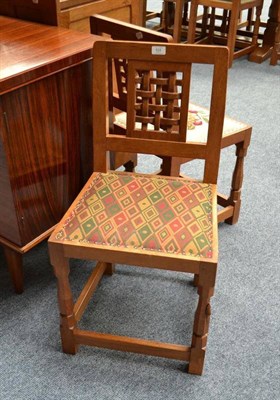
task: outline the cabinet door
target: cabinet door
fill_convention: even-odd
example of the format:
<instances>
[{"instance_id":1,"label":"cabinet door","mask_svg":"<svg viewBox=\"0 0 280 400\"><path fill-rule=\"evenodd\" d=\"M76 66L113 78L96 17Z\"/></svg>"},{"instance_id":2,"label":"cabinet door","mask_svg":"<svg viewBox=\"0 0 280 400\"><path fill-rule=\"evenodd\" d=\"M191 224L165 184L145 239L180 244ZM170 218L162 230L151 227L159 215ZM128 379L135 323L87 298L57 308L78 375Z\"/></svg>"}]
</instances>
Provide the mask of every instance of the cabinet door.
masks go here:
<instances>
[{"instance_id":1,"label":"cabinet door","mask_svg":"<svg viewBox=\"0 0 280 400\"><path fill-rule=\"evenodd\" d=\"M9 132L9 128L7 124L7 116L2 107L2 101L0 96L0 235L6 239L12 241L16 243L20 243L20 235L15 205L10 181L9 177L9 173L6 154L5 149L5 141Z\"/></svg>"},{"instance_id":2,"label":"cabinet door","mask_svg":"<svg viewBox=\"0 0 280 400\"><path fill-rule=\"evenodd\" d=\"M7 170L20 237L15 233L6 238L18 245L23 246L34 239L57 223L73 200L91 172L92 158L91 102L90 94L91 86L91 62L84 63L57 73L1 96L1 117L6 126L2 139L2 151L5 155Z\"/></svg>"}]
</instances>

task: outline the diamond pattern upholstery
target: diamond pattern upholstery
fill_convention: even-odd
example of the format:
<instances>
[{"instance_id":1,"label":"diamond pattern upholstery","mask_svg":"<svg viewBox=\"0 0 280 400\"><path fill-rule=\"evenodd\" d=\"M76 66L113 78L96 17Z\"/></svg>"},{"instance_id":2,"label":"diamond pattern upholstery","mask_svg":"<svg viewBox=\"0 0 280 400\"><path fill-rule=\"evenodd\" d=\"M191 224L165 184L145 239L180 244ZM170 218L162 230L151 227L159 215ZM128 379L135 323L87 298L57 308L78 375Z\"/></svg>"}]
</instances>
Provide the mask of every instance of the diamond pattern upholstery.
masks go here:
<instances>
[{"instance_id":1,"label":"diamond pattern upholstery","mask_svg":"<svg viewBox=\"0 0 280 400\"><path fill-rule=\"evenodd\" d=\"M108 173L98 173L84 194L79 199L74 209L69 215L62 228L56 235L57 240L81 241L94 244L133 248L146 250L211 258L212 254L212 206L213 200L212 189L213 185L189 181L179 178L169 178L157 176L133 175L121 172L110 172Z\"/></svg>"}]
</instances>

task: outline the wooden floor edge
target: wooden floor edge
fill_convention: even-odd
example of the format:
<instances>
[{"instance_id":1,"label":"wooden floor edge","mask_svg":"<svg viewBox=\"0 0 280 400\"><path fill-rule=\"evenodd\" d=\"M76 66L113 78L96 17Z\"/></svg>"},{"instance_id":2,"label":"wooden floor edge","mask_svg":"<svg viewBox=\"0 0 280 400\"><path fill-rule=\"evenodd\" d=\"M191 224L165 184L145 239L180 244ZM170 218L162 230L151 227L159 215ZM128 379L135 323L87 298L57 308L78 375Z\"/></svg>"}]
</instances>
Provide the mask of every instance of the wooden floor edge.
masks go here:
<instances>
[{"instance_id":1,"label":"wooden floor edge","mask_svg":"<svg viewBox=\"0 0 280 400\"><path fill-rule=\"evenodd\" d=\"M108 334L81 330L75 328L73 332L76 343L110 349L143 354L167 358L175 359L183 361L188 361L190 357L190 347L181 345L159 342L155 341Z\"/></svg>"}]
</instances>

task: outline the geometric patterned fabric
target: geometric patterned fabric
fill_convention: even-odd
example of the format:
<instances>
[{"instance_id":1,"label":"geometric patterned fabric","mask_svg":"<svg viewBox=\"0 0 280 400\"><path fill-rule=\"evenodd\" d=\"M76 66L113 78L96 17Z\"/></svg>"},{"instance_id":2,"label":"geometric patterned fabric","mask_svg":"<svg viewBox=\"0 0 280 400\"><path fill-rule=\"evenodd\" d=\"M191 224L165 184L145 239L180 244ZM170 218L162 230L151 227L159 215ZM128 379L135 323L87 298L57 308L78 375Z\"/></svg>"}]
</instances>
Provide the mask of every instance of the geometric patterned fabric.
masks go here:
<instances>
[{"instance_id":1,"label":"geometric patterned fabric","mask_svg":"<svg viewBox=\"0 0 280 400\"><path fill-rule=\"evenodd\" d=\"M211 258L213 238L212 227L212 185L190 181L180 178L169 178L157 176L152 177L121 172L110 172L106 173L99 173L93 180L87 190L79 200L74 210L67 218L62 229L56 235L56 240L63 240L121 247L132 248L169 253Z\"/></svg>"}]
</instances>

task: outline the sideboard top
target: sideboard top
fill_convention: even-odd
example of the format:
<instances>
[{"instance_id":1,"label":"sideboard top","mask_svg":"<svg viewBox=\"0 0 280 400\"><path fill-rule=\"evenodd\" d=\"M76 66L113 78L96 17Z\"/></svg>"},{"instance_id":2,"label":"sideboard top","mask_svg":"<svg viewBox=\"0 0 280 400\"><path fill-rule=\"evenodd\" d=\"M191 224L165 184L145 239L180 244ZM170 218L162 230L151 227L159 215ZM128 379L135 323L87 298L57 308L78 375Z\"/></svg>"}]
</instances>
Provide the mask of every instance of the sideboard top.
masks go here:
<instances>
[{"instance_id":1,"label":"sideboard top","mask_svg":"<svg viewBox=\"0 0 280 400\"><path fill-rule=\"evenodd\" d=\"M100 37L86 33L79 32L58 27L49 26L7 17L0 16L0 93L2 94L53 73L91 58L93 44L96 40L100 40Z\"/></svg>"}]
</instances>

